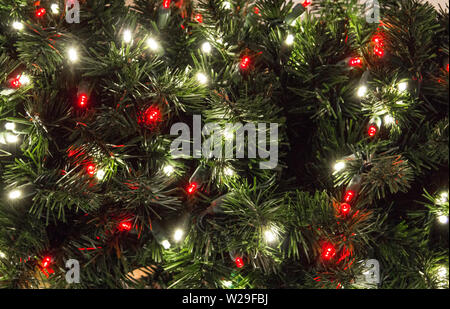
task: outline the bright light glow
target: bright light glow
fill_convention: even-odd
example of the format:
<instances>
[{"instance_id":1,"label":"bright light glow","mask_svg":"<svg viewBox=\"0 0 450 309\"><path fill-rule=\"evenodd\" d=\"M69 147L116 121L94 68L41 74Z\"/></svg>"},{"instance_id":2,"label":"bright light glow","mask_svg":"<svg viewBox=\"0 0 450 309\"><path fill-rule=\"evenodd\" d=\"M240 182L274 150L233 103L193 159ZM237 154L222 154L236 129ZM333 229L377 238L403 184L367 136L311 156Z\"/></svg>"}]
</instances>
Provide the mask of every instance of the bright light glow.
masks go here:
<instances>
[{"instance_id":1,"label":"bright light glow","mask_svg":"<svg viewBox=\"0 0 450 309\"><path fill-rule=\"evenodd\" d=\"M264 233L264 237L266 241L266 242L270 243L274 242L277 238L277 237L273 230L271 229L267 229Z\"/></svg>"},{"instance_id":2,"label":"bright light glow","mask_svg":"<svg viewBox=\"0 0 450 309\"><path fill-rule=\"evenodd\" d=\"M106 172L102 169L101 169L97 171L96 174L96 178L99 180L103 180L105 176Z\"/></svg>"},{"instance_id":3,"label":"bright light glow","mask_svg":"<svg viewBox=\"0 0 450 309\"><path fill-rule=\"evenodd\" d=\"M55 3L51 4L50 8L53 14L58 14L59 12L59 5Z\"/></svg>"},{"instance_id":4,"label":"bright light glow","mask_svg":"<svg viewBox=\"0 0 450 309\"><path fill-rule=\"evenodd\" d=\"M163 240L161 244L164 248L165 249L169 249L171 246L170 242L168 240L164 240L164 242Z\"/></svg>"},{"instance_id":5,"label":"bright light glow","mask_svg":"<svg viewBox=\"0 0 450 309\"><path fill-rule=\"evenodd\" d=\"M438 221L442 224L447 224L449 220L448 216L442 215L441 214L438 218Z\"/></svg>"},{"instance_id":6,"label":"bright light glow","mask_svg":"<svg viewBox=\"0 0 450 309\"><path fill-rule=\"evenodd\" d=\"M368 90L366 85L365 87L364 84L362 87L361 85L358 89L357 95L360 97L364 97L366 94Z\"/></svg>"},{"instance_id":7,"label":"bright light glow","mask_svg":"<svg viewBox=\"0 0 450 309\"><path fill-rule=\"evenodd\" d=\"M68 53L68 57L69 61L74 62L76 62L78 59L78 53L76 49L72 47L70 49L69 47Z\"/></svg>"},{"instance_id":8,"label":"bright light glow","mask_svg":"<svg viewBox=\"0 0 450 309\"><path fill-rule=\"evenodd\" d=\"M197 73L197 80L202 84L206 84L208 80L207 76L205 74L201 73Z\"/></svg>"},{"instance_id":9,"label":"bright light glow","mask_svg":"<svg viewBox=\"0 0 450 309\"><path fill-rule=\"evenodd\" d=\"M123 41L126 43L130 43L132 39L132 35L131 31L127 29L127 31L126 29L123 33Z\"/></svg>"},{"instance_id":10,"label":"bright light glow","mask_svg":"<svg viewBox=\"0 0 450 309\"><path fill-rule=\"evenodd\" d=\"M341 162L337 162L334 166L334 170L337 172L338 172L344 169L346 166L345 162L339 161Z\"/></svg>"},{"instance_id":11,"label":"bright light glow","mask_svg":"<svg viewBox=\"0 0 450 309\"><path fill-rule=\"evenodd\" d=\"M176 242L178 242L183 239L184 234L183 230L179 229L177 229L174 233L173 237Z\"/></svg>"},{"instance_id":12,"label":"bright light glow","mask_svg":"<svg viewBox=\"0 0 450 309\"><path fill-rule=\"evenodd\" d=\"M0 250L0 258L4 258L7 256L2 252Z\"/></svg>"},{"instance_id":13,"label":"bright light glow","mask_svg":"<svg viewBox=\"0 0 450 309\"><path fill-rule=\"evenodd\" d=\"M289 34L286 39L285 42L288 45L292 45L294 43L294 39L295 39L294 35L290 34Z\"/></svg>"},{"instance_id":14,"label":"bright light glow","mask_svg":"<svg viewBox=\"0 0 450 309\"><path fill-rule=\"evenodd\" d=\"M446 267L442 266L440 267L439 268L437 272L437 276L438 275L440 279L445 280L447 279L448 281L448 269Z\"/></svg>"},{"instance_id":15,"label":"bright light glow","mask_svg":"<svg viewBox=\"0 0 450 309\"><path fill-rule=\"evenodd\" d=\"M14 131L15 129L15 123L9 122L5 124L5 129L10 131Z\"/></svg>"},{"instance_id":16,"label":"bright light glow","mask_svg":"<svg viewBox=\"0 0 450 309\"><path fill-rule=\"evenodd\" d=\"M391 115L388 114L384 116L384 124L388 126L394 124L395 120Z\"/></svg>"},{"instance_id":17,"label":"bright light glow","mask_svg":"<svg viewBox=\"0 0 450 309\"><path fill-rule=\"evenodd\" d=\"M441 196L436 200L437 204L443 204L447 202L448 200L448 194L447 192L443 192L439 195Z\"/></svg>"},{"instance_id":18,"label":"bright light glow","mask_svg":"<svg viewBox=\"0 0 450 309\"><path fill-rule=\"evenodd\" d=\"M204 42L201 47L202 51L205 53L209 54L211 52L212 48L211 44L208 42Z\"/></svg>"},{"instance_id":19,"label":"bright light glow","mask_svg":"<svg viewBox=\"0 0 450 309\"><path fill-rule=\"evenodd\" d=\"M223 285L227 288L231 288L232 286L232 282L230 281L224 281L226 280L222 281Z\"/></svg>"},{"instance_id":20,"label":"bright light glow","mask_svg":"<svg viewBox=\"0 0 450 309\"><path fill-rule=\"evenodd\" d=\"M18 81L21 83L19 84L25 85L30 83L30 81L31 81L29 76L25 74L23 74L18 76L17 75Z\"/></svg>"},{"instance_id":21,"label":"bright light glow","mask_svg":"<svg viewBox=\"0 0 450 309\"><path fill-rule=\"evenodd\" d=\"M16 200L14 199L18 199L22 196L22 192L19 190L15 189L15 190L10 191L8 195L9 199Z\"/></svg>"},{"instance_id":22,"label":"bright light glow","mask_svg":"<svg viewBox=\"0 0 450 309\"><path fill-rule=\"evenodd\" d=\"M171 176L169 175L173 174L174 170L174 167L170 165L166 165L163 169L163 171L167 176Z\"/></svg>"},{"instance_id":23,"label":"bright light glow","mask_svg":"<svg viewBox=\"0 0 450 309\"><path fill-rule=\"evenodd\" d=\"M223 173L227 176L233 176L234 174L234 173L233 169L232 169L228 167L226 167L223 172L225 172Z\"/></svg>"},{"instance_id":24,"label":"bright light glow","mask_svg":"<svg viewBox=\"0 0 450 309\"><path fill-rule=\"evenodd\" d=\"M6 137L6 142L11 144L16 143L17 143L19 139L18 136L10 133L7 133L5 137Z\"/></svg>"},{"instance_id":25,"label":"bright light glow","mask_svg":"<svg viewBox=\"0 0 450 309\"><path fill-rule=\"evenodd\" d=\"M224 9L231 9L231 3L227 1L224 1L222 5Z\"/></svg>"},{"instance_id":26,"label":"bright light glow","mask_svg":"<svg viewBox=\"0 0 450 309\"><path fill-rule=\"evenodd\" d=\"M406 91L407 87L408 87L408 83L406 82L402 82L398 84L398 90L401 92Z\"/></svg>"},{"instance_id":27,"label":"bright light glow","mask_svg":"<svg viewBox=\"0 0 450 309\"><path fill-rule=\"evenodd\" d=\"M148 38L147 41L147 46L153 51L155 51L159 49L159 43L153 38Z\"/></svg>"},{"instance_id":28,"label":"bright light glow","mask_svg":"<svg viewBox=\"0 0 450 309\"><path fill-rule=\"evenodd\" d=\"M16 30L21 31L19 30L23 30L24 26L21 22L15 21L12 23L12 27Z\"/></svg>"}]
</instances>

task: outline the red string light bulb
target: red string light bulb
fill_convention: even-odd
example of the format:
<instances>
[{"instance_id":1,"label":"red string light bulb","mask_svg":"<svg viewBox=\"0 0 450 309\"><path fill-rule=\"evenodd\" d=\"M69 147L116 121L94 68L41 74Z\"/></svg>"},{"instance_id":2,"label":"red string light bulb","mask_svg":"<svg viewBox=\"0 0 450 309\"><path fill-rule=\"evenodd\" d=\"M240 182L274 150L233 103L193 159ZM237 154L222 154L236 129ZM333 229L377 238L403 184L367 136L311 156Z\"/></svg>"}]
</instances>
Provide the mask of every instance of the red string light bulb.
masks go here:
<instances>
[{"instance_id":1,"label":"red string light bulb","mask_svg":"<svg viewBox=\"0 0 450 309\"><path fill-rule=\"evenodd\" d=\"M45 15L46 13L46 9L44 8L40 8L35 11L35 16L37 17L41 17Z\"/></svg>"},{"instance_id":2,"label":"red string light bulb","mask_svg":"<svg viewBox=\"0 0 450 309\"><path fill-rule=\"evenodd\" d=\"M341 203L340 207L340 211L339 209L341 215L344 216L348 215L351 209L351 206L347 203Z\"/></svg>"},{"instance_id":3,"label":"red string light bulb","mask_svg":"<svg viewBox=\"0 0 450 309\"><path fill-rule=\"evenodd\" d=\"M349 190L345 193L344 197L344 201L348 203L348 202L352 201L352 200L355 196L355 192L353 190Z\"/></svg>"},{"instance_id":4,"label":"red string light bulb","mask_svg":"<svg viewBox=\"0 0 450 309\"><path fill-rule=\"evenodd\" d=\"M196 191L198 186L197 183L193 182L192 184L191 182L187 188L187 192L190 194L196 193L194 192Z\"/></svg>"},{"instance_id":5,"label":"red string light bulb","mask_svg":"<svg viewBox=\"0 0 450 309\"><path fill-rule=\"evenodd\" d=\"M250 65L250 58L249 56L245 56L243 57L242 58L240 64L240 68L244 70L248 69Z\"/></svg>"},{"instance_id":6,"label":"red string light bulb","mask_svg":"<svg viewBox=\"0 0 450 309\"><path fill-rule=\"evenodd\" d=\"M368 133L369 137L374 137L377 133L378 130L376 125L372 124L373 125L370 125L368 129Z\"/></svg>"},{"instance_id":7,"label":"red string light bulb","mask_svg":"<svg viewBox=\"0 0 450 309\"><path fill-rule=\"evenodd\" d=\"M121 231L130 231L132 227L132 226L131 222L127 221L126 221L119 223L118 230Z\"/></svg>"},{"instance_id":8,"label":"red string light bulb","mask_svg":"<svg viewBox=\"0 0 450 309\"><path fill-rule=\"evenodd\" d=\"M326 261L328 261L332 259L336 254L336 250L334 246L330 243L326 242L328 243L324 243L322 247L322 259Z\"/></svg>"},{"instance_id":9,"label":"red string light bulb","mask_svg":"<svg viewBox=\"0 0 450 309\"><path fill-rule=\"evenodd\" d=\"M236 267L241 268L244 266L244 263L242 258L238 256L238 257L235 258L235 261Z\"/></svg>"},{"instance_id":10,"label":"red string light bulb","mask_svg":"<svg viewBox=\"0 0 450 309\"><path fill-rule=\"evenodd\" d=\"M164 0L163 3L163 8L167 9L170 8L171 0Z\"/></svg>"}]
</instances>

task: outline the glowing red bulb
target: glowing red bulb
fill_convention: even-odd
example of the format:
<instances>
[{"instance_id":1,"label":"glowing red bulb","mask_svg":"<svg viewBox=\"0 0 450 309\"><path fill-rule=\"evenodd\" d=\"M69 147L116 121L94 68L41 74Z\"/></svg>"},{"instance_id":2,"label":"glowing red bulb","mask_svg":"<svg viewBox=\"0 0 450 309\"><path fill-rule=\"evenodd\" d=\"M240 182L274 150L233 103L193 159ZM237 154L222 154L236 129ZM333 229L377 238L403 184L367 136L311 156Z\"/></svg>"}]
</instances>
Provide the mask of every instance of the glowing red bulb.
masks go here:
<instances>
[{"instance_id":1,"label":"glowing red bulb","mask_svg":"<svg viewBox=\"0 0 450 309\"><path fill-rule=\"evenodd\" d=\"M41 17L45 15L46 13L46 9L44 8L40 8L38 9L37 9L35 13L36 17Z\"/></svg>"},{"instance_id":2,"label":"glowing red bulb","mask_svg":"<svg viewBox=\"0 0 450 309\"><path fill-rule=\"evenodd\" d=\"M201 23L203 22L203 18L201 14L199 13L197 13L194 18L197 22Z\"/></svg>"},{"instance_id":3,"label":"glowing red bulb","mask_svg":"<svg viewBox=\"0 0 450 309\"><path fill-rule=\"evenodd\" d=\"M260 11L259 8L255 6L254 9L254 13L258 15L260 15Z\"/></svg>"},{"instance_id":4,"label":"glowing red bulb","mask_svg":"<svg viewBox=\"0 0 450 309\"><path fill-rule=\"evenodd\" d=\"M167 9L170 7L171 0L164 0L163 2L163 6L166 10Z\"/></svg>"},{"instance_id":5,"label":"glowing red bulb","mask_svg":"<svg viewBox=\"0 0 450 309\"><path fill-rule=\"evenodd\" d=\"M80 107L84 107L86 106L88 101L88 97L87 94L83 93L81 95L80 93L78 100L78 104Z\"/></svg>"},{"instance_id":6,"label":"glowing red bulb","mask_svg":"<svg viewBox=\"0 0 450 309\"><path fill-rule=\"evenodd\" d=\"M197 183L193 182L195 183L192 183L188 186L187 191L189 194L193 194L197 189L198 186Z\"/></svg>"},{"instance_id":7,"label":"glowing red bulb","mask_svg":"<svg viewBox=\"0 0 450 309\"><path fill-rule=\"evenodd\" d=\"M449 64L447 64L446 69L448 73L449 71Z\"/></svg>"},{"instance_id":8,"label":"glowing red bulb","mask_svg":"<svg viewBox=\"0 0 450 309\"><path fill-rule=\"evenodd\" d=\"M131 222L127 221L125 222L121 222L118 227L119 231L130 231L132 227L132 226Z\"/></svg>"},{"instance_id":9,"label":"glowing red bulb","mask_svg":"<svg viewBox=\"0 0 450 309\"><path fill-rule=\"evenodd\" d=\"M305 0L302 5L306 8L308 6L312 3L310 0Z\"/></svg>"},{"instance_id":10,"label":"glowing red bulb","mask_svg":"<svg viewBox=\"0 0 450 309\"><path fill-rule=\"evenodd\" d=\"M91 176L91 177L95 175L96 171L96 166L93 164L88 164L86 168L86 170L89 176Z\"/></svg>"},{"instance_id":11,"label":"glowing red bulb","mask_svg":"<svg viewBox=\"0 0 450 309\"><path fill-rule=\"evenodd\" d=\"M374 35L372 38L372 42L376 44L376 45L381 47L382 46L384 45L382 37L379 35Z\"/></svg>"},{"instance_id":12,"label":"glowing red bulb","mask_svg":"<svg viewBox=\"0 0 450 309\"><path fill-rule=\"evenodd\" d=\"M376 55L380 57L380 58L384 56L384 52L383 48L376 46L374 49L375 56Z\"/></svg>"},{"instance_id":13,"label":"glowing red bulb","mask_svg":"<svg viewBox=\"0 0 450 309\"><path fill-rule=\"evenodd\" d=\"M235 260L236 267L241 268L244 266L244 263L242 258L240 257L236 257Z\"/></svg>"},{"instance_id":14,"label":"glowing red bulb","mask_svg":"<svg viewBox=\"0 0 450 309\"><path fill-rule=\"evenodd\" d=\"M322 258L327 261L332 259L336 254L336 250L334 246L330 243L325 243L322 247Z\"/></svg>"},{"instance_id":15,"label":"glowing red bulb","mask_svg":"<svg viewBox=\"0 0 450 309\"><path fill-rule=\"evenodd\" d=\"M340 211L341 215L345 216L346 215L350 212L351 208L349 204L347 203L341 203L340 207Z\"/></svg>"},{"instance_id":16,"label":"glowing red bulb","mask_svg":"<svg viewBox=\"0 0 450 309\"><path fill-rule=\"evenodd\" d=\"M42 262L41 266L44 268L46 268L50 265L51 261L51 257L47 256L42 260Z\"/></svg>"},{"instance_id":17,"label":"glowing red bulb","mask_svg":"<svg viewBox=\"0 0 450 309\"><path fill-rule=\"evenodd\" d=\"M151 106L144 112L144 123L147 125L153 125L161 120L161 113L159 109L157 107Z\"/></svg>"},{"instance_id":18,"label":"glowing red bulb","mask_svg":"<svg viewBox=\"0 0 450 309\"><path fill-rule=\"evenodd\" d=\"M355 192L351 190L349 190L345 193L344 200L344 201L348 203L349 202L355 197Z\"/></svg>"},{"instance_id":19,"label":"glowing red bulb","mask_svg":"<svg viewBox=\"0 0 450 309\"><path fill-rule=\"evenodd\" d=\"M350 66L356 67L354 66L360 66L362 65L362 61L361 58L357 57L353 57L355 58L351 58L350 61Z\"/></svg>"},{"instance_id":20,"label":"glowing red bulb","mask_svg":"<svg viewBox=\"0 0 450 309\"><path fill-rule=\"evenodd\" d=\"M374 125L370 125L368 129L368 134L370 137L374 137L376 135L377 131L377 127Z\"/></svg>"},{"instance_id":21,"label":"glowing red bulb","mask_svg":"<svg viewBox=\"0 0 450 309\"><path fill-rule=\"evenodd\" d=\"M18 88L22 86L21 81L20 83L20 78L18 77L15 78L10 81L11 87L16 88Z\"/></svg>"},{"instance_id":22,"label":"glowing red bulb","mask_svg":"<svg viewBox=\"0 0 450 309\"><path fill-rule=\"evenodd\" d=\"M250 57L246 56L244 56L241 60L241 61L240 65L241 69L247 69L249 67L250 63Z\"/></svg>"}]
</instances>

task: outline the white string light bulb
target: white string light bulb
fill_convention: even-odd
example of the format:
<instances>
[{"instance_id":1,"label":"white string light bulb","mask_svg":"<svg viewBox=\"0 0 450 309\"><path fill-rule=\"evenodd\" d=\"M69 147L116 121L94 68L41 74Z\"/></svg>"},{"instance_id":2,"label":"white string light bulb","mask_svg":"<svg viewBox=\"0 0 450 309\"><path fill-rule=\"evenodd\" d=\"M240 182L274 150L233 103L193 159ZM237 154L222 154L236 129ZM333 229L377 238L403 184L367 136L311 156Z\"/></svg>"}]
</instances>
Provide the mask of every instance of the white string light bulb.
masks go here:
<instances>
[{"instance_id":1,"label":"white string light bulb","mask_svg":"<svg viewBox=\"0 0 450 309\"><path fill-rule=\"evenodd\" d=\"M230 177L234 175L234 173L233 169L229 168L231 167L227 167L224 169L224 173L226 176L230 176Z\"/></svg>"},{"instance_id":2,"label":"white string light bulb","mask_svg":"<svg viewBox=\"0 0 450 309\"><path fill-rule=\"evenodd\" d=\"M165 249L169 249L171 246L170 242L167 240L163 240L161 244L164 248Z\"/></svg>"},{"instance_id":3,"label":"white string light bulb","mask_svg":"<svg viewBox=\"0 0 450 309\"><path fill-rule=\"evenodd\" d=\"M341 161L339 162L338 162L334 165L334 169L337 173L338 172L344 169L346 166L345 162Z\"/></svg>"},{"instance_id":4,"label":"white string light bulb","mask_svg":"<svg viewBox=\"0 0 450 309\"><path fill-rule=\"evenodd\" d=\"M72 47L68 49L68 58L70 62L76 62L78 59L78 53L76 49Z\"/></svg>"},{"instance_id":5,"label":"white string light bulb","mask_svg":"<svg viewBox=\"0 0 450 309\"><path fill-rule=\"evenodd\" d=\"M294 43L294 39L295 39L294 35L290 34L288 34L288 36L286 38L285 43L288 45L292 45Z\"/></svg>"},{"instance_id":6,"label":"white string light bulb","mask_svg":"<svg viewBox=\"0 0 450 309\"><path fill-rule=\"evenodd\" d=\"M22 23L18 21L14 21L12 24L13 29L20 31L24 29L24 27L23 23Z\"/></svg>"},{"instance_id":7,"label":"white string light bulb","mask_svg":"<svg viewBox=\"0 0 450 309\"><path fill-rule=\"evenodd\" d=\"M207 76L205 74L201 73L197 73L197 77L196 75L198 81L202 84L206 84L208 80Z\"/></svg>"},{"instance_id":8,"label":"white string light bulb","mask_svg":"<svg viewBox=\"0 0 450 309\"><path fill-rule=\"evenodd\" d=\"M101 181L102 180L103 180L106 174L106 173L103 169L99 169L96 173L96 178Z\"/></svg>"},{"instance_id":9,"label":"white string light bulb","mask_svg":"<svg viewBox=\"0 0 450 309\"><path fill-rule=\"evenodd\" d=\"M388 114L384 116L383 120L384 124L388 126L394 124L395 120L390 114Z\"/></svg>"},{"instance_id":10,"label":"white string light bulb","mask_svg":"<svg viewBox=\"0 0 450 309\"><path fill-rule=\"evenodd\" d=\"M147 39L147 46L153 51L155 51L159 49L159 43L153 38L151 37Z\"/></svg>"},{"instance_id":11,"label":"white string light bulb","mask_svg":"<svg viewBox=\"0 0 450 309\"><path fill-rule=\"evenodd\" d=\"M50 8L53 14L58 14L59 12L59 5L56 3L52 3L54 4L51 4Z\"/></svg>"},{"instance_id":12,"label":"white string light bulb","mask_svg":"<svg viewBox=\"0 0 450 309\"><path fill-rule=\"evenodd\" d=\"M22 192L20 190L17 189L10 191L8 194L9 199L13 200L18 199L22 196Z\"/></svg>"},{"instance_id":13,"label":"white string light bulb","mask_svg":"<svg viewBox=\"0 0 450 309\"><path fill-rule=\"evenodd\" d=\"M123 41L126 43L130 43L132 40L132 35L131 31L127 29L123 33Z\"/></svg>"},{"instance_id":14,"label":"white string light bulb","mask_svg":"<svg viewBox=\"0 0 450 309\"><path fill-rule=\"evenodd\" d=\"M276 235L272 229L267 229L264 233L264 237L266 241L266 242L271 243L273 243L276 239L277 238Z\"/></svg>"},{"instance_id":15,"label":"white string light bulb","mask_svg":"<svg viewBox=\"0 0 450 309\"><path fill-rule=\"evenodd\" d=\"M174 167L170 165L166 165L163 169L163 171L167 176L171 176L172 175L174 171Z\"/></svg>"},{"instance_id":16,"label":"white string light bulb","mask_svg":"<svg viewBox=\"0 0 450 309\"><path fill-rule=\"evenodd\" d=\"M363 85L359 87L357 93L358 97L364 97L366 94L368 90L367 86Z\"/></svg>"},{"instance_id":17,"label":"white string light bulb","mask_svg":"<svg viewBox=\"0 0 450 309\"><path fill-rule=\"evenodd\" d=\"M407 90L408 84L407 82L402 82L398 84L398 90L401 92L403 92Z\"/></svg>"},{"instance_id":18,"label":"white string light bulb","mask_svg":"<svg viewBox=\"0 0 450 309\"><path fill-rule=\"evenodd\" d=\"M448 216L443 215L439 215L441 216L438 216L438 221L442 224L447 224L449 220Z\"/></svg>"},{"instance_id":19,"label":"white string light bulb","mask_svg":"<svg viewBox=\"0 0 450 309\"><path fill-rule=\"evenodd\" d=\"M176 242L180 242L178 241L182 240L182 238L184 235L184 234L183 230L179 229L175 230L173 237Z\"/></svg>"},{"instance_id":20,"label":"white string light bulb","mask_svg":"<svg viewBox=\"0 0 450 309\"><path fill-rule=\"evenodd\" d=\"M204 42L201 47L201 48L204 53L208 54L212 51L212 47L210 43L208 42Z\"/></svg>"},{"instance_id":21,"label":"white string light bulb","mask_svg":"<svg viewBox=\"0 0 450 309\"><path fill-rule=\"evenodd\" d=\"M5 124L5 129L9 131L14 131L15 129L15 123L11 122L9 122Z\"/></svg>"}]
</instances>

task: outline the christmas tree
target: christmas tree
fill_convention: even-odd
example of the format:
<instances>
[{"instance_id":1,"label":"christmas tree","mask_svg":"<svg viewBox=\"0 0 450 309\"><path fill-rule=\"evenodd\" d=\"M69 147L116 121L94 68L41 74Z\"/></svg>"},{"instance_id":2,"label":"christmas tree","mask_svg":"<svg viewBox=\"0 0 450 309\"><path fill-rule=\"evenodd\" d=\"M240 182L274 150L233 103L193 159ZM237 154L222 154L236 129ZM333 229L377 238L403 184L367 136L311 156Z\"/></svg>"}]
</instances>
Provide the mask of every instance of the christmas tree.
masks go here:
<instances>
[{"instance_id":1,"label":"christmas tree","mask_svg":"<svg viewBox=\"0 0 450 309\"><path fill-rule=\"evenodd\" d=\"M449 22L448 7L438 9L420 0L341 1L227 0L137 0L133 1L79 0L56 1L2 0L0 4L0 286L7 288L94 288L261 289L448 288L448 160Z\"/></svg>"}]
</instances>

